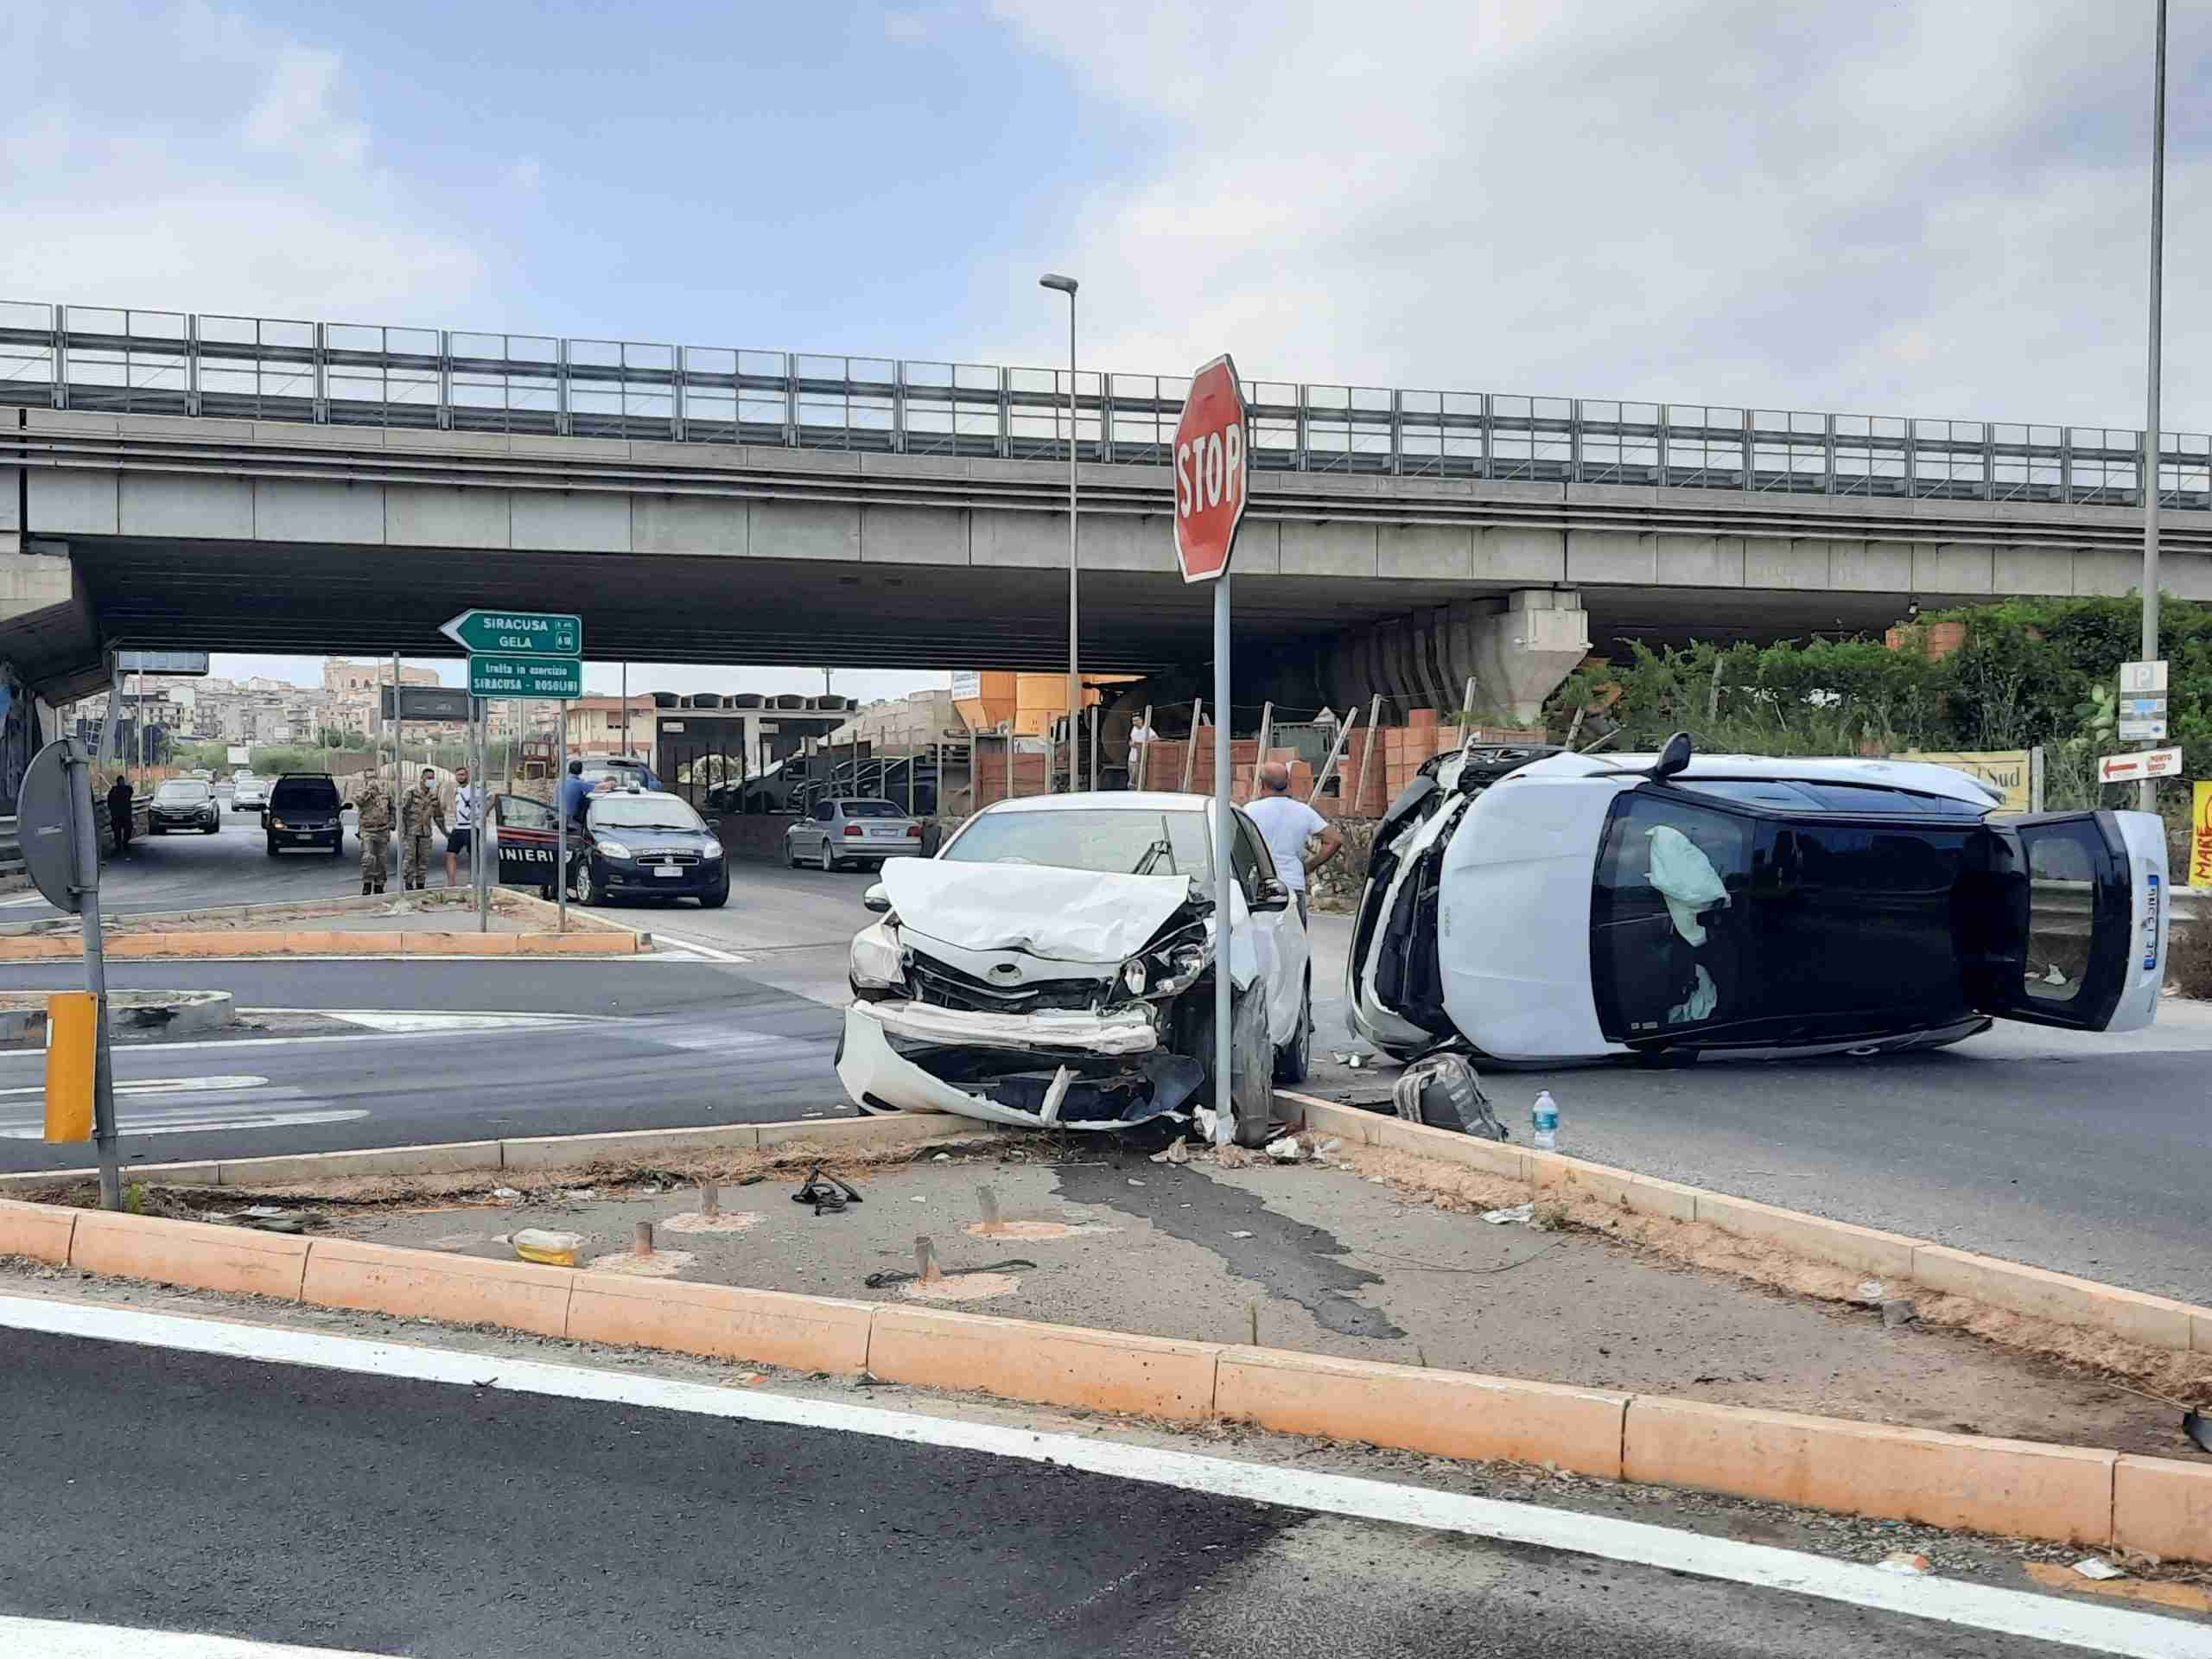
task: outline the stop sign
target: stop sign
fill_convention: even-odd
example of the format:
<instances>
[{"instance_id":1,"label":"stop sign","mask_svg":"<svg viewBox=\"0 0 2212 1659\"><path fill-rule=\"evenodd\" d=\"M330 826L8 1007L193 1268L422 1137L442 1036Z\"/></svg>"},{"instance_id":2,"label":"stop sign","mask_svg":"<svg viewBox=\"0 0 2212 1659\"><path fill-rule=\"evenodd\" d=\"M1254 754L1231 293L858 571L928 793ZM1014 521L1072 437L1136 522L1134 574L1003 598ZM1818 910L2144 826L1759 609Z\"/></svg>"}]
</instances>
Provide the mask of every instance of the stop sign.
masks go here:
<instances>
[{"instance_id":1,"label":"stop sign","mask_svg":"<svg viewBox=\"0 0 2212 1659\"><path fill-rule=\"evenodd\" d=\"M1178 561L1186 582L1213 581L1226 574L1236 531L1247 504L1246 410L1232 359L1225 353L1201 367L1193 377L1173 442L1175 506L1173 523Z\"/></svg>"}]
</instances>

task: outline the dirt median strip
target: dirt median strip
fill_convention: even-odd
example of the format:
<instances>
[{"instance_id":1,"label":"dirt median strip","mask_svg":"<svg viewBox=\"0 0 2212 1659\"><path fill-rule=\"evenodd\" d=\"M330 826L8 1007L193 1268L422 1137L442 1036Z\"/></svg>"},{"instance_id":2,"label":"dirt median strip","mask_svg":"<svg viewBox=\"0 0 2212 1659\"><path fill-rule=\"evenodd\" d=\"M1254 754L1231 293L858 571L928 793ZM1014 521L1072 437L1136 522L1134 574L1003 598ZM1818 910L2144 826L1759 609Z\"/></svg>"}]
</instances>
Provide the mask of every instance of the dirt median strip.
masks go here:
<instances>
[{"instance_id":1,"label":"dirt median strip","mask_svg":"<svg viewBox=\"0 0 2212 1659\"><path fill-rule=\"evenodd\" d=\"M318 930L177 931L111 936L104 943L104 953L111 959L181 959L252 957L345 956L475 957L623 956L649 953L653 948L650 933L594 928L588 932L476 933L462 931ZM0 938L0 963L73 959L82 954L81 942L72 936Z\"/></svg>"},{"instance_id":2,"label":"dirt median strip","mask_svg":"<svg viewBox=\"0 0 2212 1659\"><path fill-rule=\"evenodd\" d=\"M1303 1109L1308 1128L1359 1144L1471 1167L1523 1183L1539 1195L1548 1191L1580 1193L1631 1211L1703 1224L1808 1258L1961 1297L2012 1313L2102 1332L2144 1346L2187 1353L2212 1354L2212 1309L1972 1253L1548 1153L1536 1152L1403 1122L1398 1118L1282 1090L1281 1096Z\"/></svg>"},{"instance_id":3,"label":"dirt median strip","mask_svg":"<svg viewBox=\"0 0 2212 1659\"><path fill-rule=\"evenodd\" d=\"M1192 1421L1223 1418L1311 1435L1457 1456L1548 1460L1603 1475L1999 1534L2212 1560L2212 1466L2164 1459L1408 1367L839 1299L642 1280L337 1239L290 1237L143 1216L67 1211L0 1198L0 1251L82 1270L313 1305L690 1352L832 1374L868 1374L924 1388L973 1389L1031 1402Z\"/></svg>"}]
</instances>

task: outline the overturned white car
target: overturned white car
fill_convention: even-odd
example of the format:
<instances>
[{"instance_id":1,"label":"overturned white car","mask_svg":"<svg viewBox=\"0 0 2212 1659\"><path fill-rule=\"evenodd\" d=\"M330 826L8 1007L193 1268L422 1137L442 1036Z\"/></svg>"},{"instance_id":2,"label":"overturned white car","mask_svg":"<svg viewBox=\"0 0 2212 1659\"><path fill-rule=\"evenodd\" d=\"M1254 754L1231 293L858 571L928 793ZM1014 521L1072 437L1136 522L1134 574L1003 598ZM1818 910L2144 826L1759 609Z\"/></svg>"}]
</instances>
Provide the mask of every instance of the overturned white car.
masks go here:
<instances>
[{"instance_id":1,"label":"overturned white car","mask_svg":"<svg viewBox=\"0 0 2212 1659\"><path fill-rule=\"evenodd\" d=\"M893 862L866 902L883 918L855 938L849 959L853 993L836 1060L841 1083L862 1111L944 1111L1007 1125L1118 1130L1168 1114L1187 1116L1212 1102L1215 938L1211 800L1200 795L1109 791L1009 801L980 811L948 841L936 859ZM1311 1060L1311 972L1305 931L1257 830L1239 810L1231 861L1232 1097L1236 1139L1251 1146L1270 1135L1273 1083L1303 1080Z\"/></svg>"},{"instance_id":2,"label":"overturned white car","mask_svg":"<svg viewBox=\"0 0 2212 1659\"><path fill-rule=\"evenodd\" d=\"M1401 1059L1449 1046L1500 1059L1540 1061L1631 1056L1663 1065L1715 1054L1767 1057L1941 1046L1986 1029L1994 1017L2096 1031L2149 1026L2161 988L2166 942L2164 834L2155 815L2103 810L1998 817L1996 793L1961 771L1916 762L1696 755L1680 734L1661 756L1599 756L1541 748L1471 748L1428 764L1379 825L1347 963L1351 1024L1363 1036Z\"/></svg>"}]
</instances>

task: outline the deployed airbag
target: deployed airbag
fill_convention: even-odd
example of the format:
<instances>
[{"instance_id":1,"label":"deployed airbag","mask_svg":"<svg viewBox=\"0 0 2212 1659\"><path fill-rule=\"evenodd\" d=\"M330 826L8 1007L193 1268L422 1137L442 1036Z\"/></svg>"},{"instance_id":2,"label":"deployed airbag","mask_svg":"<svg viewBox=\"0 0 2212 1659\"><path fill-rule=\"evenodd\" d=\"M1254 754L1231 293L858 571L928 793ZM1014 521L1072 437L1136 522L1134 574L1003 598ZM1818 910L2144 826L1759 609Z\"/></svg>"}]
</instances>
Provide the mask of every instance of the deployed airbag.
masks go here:
<instances>
[{"instance_id":1,"label":"deployed airbag","mask_svg":"<svg viewBox=\"0 0 2212 1659\"><path fill-rule=\"evenodd\" d=\"M1677 932L1693 948L1704 944L1707 932L1696 918L1704 909L1729 902L1726 887L1708 856L1681 830L1662 824L1648 831L1649 844L1649 878L1651 885L1662 895Z\"/></svg>"}]
</instances>

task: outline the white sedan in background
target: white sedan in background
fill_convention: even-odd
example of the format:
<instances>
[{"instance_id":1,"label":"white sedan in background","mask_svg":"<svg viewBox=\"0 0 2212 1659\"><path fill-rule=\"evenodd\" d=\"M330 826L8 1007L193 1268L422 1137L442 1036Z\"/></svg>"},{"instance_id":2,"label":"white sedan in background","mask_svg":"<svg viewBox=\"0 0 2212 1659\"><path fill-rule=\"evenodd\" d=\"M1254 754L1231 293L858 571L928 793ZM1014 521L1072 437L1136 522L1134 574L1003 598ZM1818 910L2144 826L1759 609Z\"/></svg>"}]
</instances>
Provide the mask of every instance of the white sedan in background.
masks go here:
<instances>
[{"instance_id":1,"label":"white sedan in background","mask_svg":"<svg viewBox=\"0 0 2212 1659\"><path fill-rule=\"evenodd\" d=\"M855 937L849 958L854 994L836 1058L840 1081L862 1111L931 1110L1019 1126L1116 1130L1163 1116L1190 1116L1213 1103L1215 945L1211 800L1197 794L1109 791L1002 802L972 817L934 858L893 863L865 901L884 918ZM1239 810L1232 859L1231 1090L1236 1140L1255 1146L1273 1136L1273 1084L1303 1080L1311 1061L1311 968L1306 933L1256 827Z\"/></svg>"}]
</instances>

